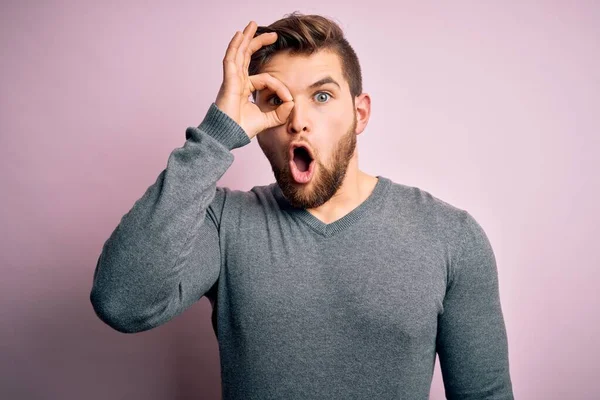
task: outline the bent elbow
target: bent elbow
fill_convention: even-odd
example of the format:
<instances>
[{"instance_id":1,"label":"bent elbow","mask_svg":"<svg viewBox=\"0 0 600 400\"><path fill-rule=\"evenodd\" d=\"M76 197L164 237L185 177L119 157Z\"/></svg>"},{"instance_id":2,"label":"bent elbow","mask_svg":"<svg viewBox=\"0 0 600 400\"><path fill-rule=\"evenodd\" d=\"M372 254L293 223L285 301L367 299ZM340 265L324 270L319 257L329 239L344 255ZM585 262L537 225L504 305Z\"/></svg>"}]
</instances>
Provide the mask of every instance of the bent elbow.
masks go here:
<instances>
[{"instance_id":1,"label":"bent elbow","mask_svg":"<svg viewBox=\"0 0 600 400\"><path fill-rule=\"evenodd\" d=\"M95 313L99 319L112 328L122 333L137 333L149 330L153 327L147 320L138 316L129 308L121 302L101 294L100 291L93 289L90 294L90 300Z\"/></svg>"}]
</instances>

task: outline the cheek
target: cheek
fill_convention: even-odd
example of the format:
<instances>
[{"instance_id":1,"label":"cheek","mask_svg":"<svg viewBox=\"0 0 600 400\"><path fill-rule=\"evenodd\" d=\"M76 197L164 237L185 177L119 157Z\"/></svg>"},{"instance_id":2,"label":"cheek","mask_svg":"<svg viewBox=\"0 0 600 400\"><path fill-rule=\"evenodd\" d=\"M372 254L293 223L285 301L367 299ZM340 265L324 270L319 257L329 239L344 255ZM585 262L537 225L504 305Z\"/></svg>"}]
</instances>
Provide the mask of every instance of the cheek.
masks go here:
<instances>
[{"instance_id":1,"label":"cheek","mask_svg":"<svg viewBox=\"0 0 600 400\"><path fill-rule=\"evenodd\" d=\"M326 115L324 115L322 121L323 125L327 126L331 130L335 130L335 132L342 130L347 125L348 119L348 114L341 111L331 111Z\"/></svg>"},{"instance_id":2,"label":"cheek","mask_svg":"<svg viewBox=\"0 0 600 400\"><path fill-rule=\"evenodd\" d=\"M263 147L274 148L272 147L276 145L277 139L277 134L272 128L260 132L257 136L258 141L259 139L259 144Z\"/></svg>"},{"instance_id":3,"label":"cheek","mask_svg":"<svg viewBox=\"0 0 600 400\"><path fill-rule=\"evenodd\" d=\"M265 155L273 162L282 163L286 161L285 147L285 143L278 141L275 132L271 132L268 130L260 133L257 137L258 142L260 147Z\"/></svg>"}]
</instances>

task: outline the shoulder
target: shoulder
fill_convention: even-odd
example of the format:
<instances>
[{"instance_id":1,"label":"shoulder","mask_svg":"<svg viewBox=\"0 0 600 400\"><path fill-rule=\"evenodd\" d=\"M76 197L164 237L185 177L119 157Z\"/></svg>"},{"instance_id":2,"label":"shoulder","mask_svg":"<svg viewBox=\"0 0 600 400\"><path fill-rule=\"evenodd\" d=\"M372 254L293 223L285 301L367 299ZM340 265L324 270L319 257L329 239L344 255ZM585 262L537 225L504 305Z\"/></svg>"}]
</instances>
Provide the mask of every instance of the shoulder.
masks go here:
<instances>
[{"instance_id":1,"label":"shoulder","mask_svg":"<svg viewBox=\"0 0 600 400\"><path fill-rule=\"evenodd\" d=\"M459 229L470 216L466 210L457 206L429 191L417 186L412 186L391 181L390 186L388 200L405 218L412 218L425 221L440 228L453 229Z\"/></svg>"},{"instance_id":2,"label":"shoulder","mask_svg":"<svg viewBox=\"0 0 600 400\"><path fill-rule=\"evenodd\" d=\"M403 222L409 226L413 235L420 235L442 246L449 262L451 278L459 271L471 274L481 274L484 267L489 269L486 273L493 272L495 268L495 257L489 238L481 225L469 211L447 201L441 199L430 192L415 186L393 183L391 187L391 194L388 198L396 206L395 211L403 216Z\"/></svg>"},{"instance_id":3,"label":"shoulder","mask_svg":"<svg viewBox=\"0 0 600 400\"><path fill-rule=\"evenodd\" d=\"M416 186L412 186L391 181L389 193L387 197L387 206L396 221L406 226L410 226L415 232L420 232L428 237L433 238L444 243L451 248L453 253L462 251L475 243L483 247L489 247L488 239L481 225L468 210L460 207L440 197L429 191Z\"/></svg>"}]
</instances>

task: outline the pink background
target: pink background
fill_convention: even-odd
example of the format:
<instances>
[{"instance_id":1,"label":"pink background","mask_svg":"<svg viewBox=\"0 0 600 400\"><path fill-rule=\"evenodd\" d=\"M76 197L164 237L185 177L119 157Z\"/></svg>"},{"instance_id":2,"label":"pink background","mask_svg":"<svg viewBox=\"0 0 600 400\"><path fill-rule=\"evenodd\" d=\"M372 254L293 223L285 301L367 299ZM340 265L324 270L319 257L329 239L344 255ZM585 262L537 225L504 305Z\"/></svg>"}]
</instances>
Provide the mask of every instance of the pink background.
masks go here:
<instances>
[{"instance_id":1,"label":"pink background","mask_svg":"<svg viewBox=\"0 0 600 400\"><path fill-rule=\"evenodd\" d=\"M599 235L600 7L595 1L481 2L375 2L320 1L282 2L163 2L122 4L98 2L2 2L0 13L1 74L0 123L1 250L0 255L0 399L218 399L220 391L219 349L210 324L210 304L205 298L165 325L144 333L127 336L111 329L95 316L89 300L93 272L102 246L119 221L163 169L171 151L184 144L186 127L199 124L217 93L222 77L222 58L232 36L252 19L264 26L295 10L334 17L341 25L362 62L365 89L372 97L372 119L359 139L360 169L427 190L437 197L471 212L487 233L497 256L502 304L508 332L511 374L517 399L600 399L597 364L599 356ZM274 180L269 164L254 139L250 145L234 151L235 162L218 184L245 190ZM437 362L430 399L444 399L442 381Z\"/></svg>"}]
</instances>

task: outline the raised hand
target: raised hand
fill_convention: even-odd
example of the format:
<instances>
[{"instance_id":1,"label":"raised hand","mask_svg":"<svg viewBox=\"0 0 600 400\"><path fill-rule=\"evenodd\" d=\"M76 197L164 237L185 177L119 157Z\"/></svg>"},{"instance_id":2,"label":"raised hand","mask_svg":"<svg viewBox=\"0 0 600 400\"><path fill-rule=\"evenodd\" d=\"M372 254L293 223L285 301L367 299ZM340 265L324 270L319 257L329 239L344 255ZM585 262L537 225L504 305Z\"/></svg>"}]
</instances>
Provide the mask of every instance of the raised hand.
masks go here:
<instances>
[{"instance_id":1,"label":"raised hand","mask_svg":"<svg viewBox=\"0 0 600 400\"><path fill-rule=\"evenodd\" d=\"M262 47L274 43L277 39L277 33L264 33L254 38L258 25L251 20L242 33L238 31L230 42L223 60L223 81L215 102L218 108L240 125L251 139L263 130L285 123L294 106L291 94L286 86L280 81L269 74L265 73L249 76L248 69L252 54ZM254 90L262 90L266 88L271 90L284 102L272 111L264 112L255 104L248 99Z\"/></svg>"}]
</instances>

